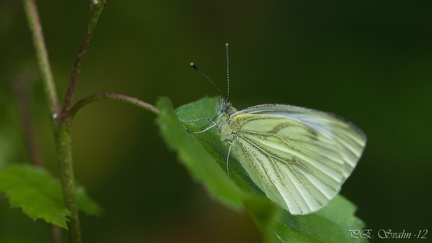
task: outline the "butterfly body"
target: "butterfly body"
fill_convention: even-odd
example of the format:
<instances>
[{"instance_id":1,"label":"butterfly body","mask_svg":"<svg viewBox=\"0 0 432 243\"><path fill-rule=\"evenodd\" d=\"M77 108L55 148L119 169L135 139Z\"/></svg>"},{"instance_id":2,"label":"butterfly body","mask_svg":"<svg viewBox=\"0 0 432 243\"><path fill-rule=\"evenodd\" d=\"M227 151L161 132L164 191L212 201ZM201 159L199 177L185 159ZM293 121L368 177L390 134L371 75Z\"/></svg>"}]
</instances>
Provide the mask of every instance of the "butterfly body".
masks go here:
<instances>
[{"instance_id":1,"label":"butterfly body","mask_svg":"<svg viewBox=\"0 0 432 243\"><path fill-rule=\"evenodd\" d=\"M215 122L219 128L221 140L229 144L231 153L236 157L254 182L272 201L292 214L308 214L318 210L324 206L337 195L344 181L351 173L360 157L366 142L366 137L360 130L350 123L332 114L294 106L284 105L260 105L251 107L238 111L222 97L217 106L219 114Z\"/></svg>"}]
</instances>

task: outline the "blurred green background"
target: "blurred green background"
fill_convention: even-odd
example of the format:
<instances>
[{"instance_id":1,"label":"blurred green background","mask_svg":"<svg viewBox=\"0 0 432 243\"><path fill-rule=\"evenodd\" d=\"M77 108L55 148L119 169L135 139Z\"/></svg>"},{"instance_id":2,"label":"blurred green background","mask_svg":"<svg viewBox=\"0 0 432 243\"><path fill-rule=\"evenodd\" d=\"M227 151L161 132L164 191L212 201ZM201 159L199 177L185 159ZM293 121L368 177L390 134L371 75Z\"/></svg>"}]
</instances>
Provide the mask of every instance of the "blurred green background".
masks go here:
<instances>
[{"instance_id":1,"label":"blurred green background","mask_svg":"<svg viewBox=\"0 0 432 243\"><path fill-rule=\"evenodd\" d=\"M431 231L432 113L432 1L289 1L281 0L259 1L167 1L110 1L102 14L83 66L76 91L76 99L97 92L115 92L134 96L153 104L159 96L169 96L176 107L218 92L188 65L192 60L224 91L226 86L224 43L230 42L231 100L238 109L265 103L285 103L333 112L351 120L368 134L368 142L364 155L353 174L346 182L341 192L359 207L357 214L375 234L379 229L390 229L394 232L406 231L415 233L424 229ZM73 124L73 145L77 178L106 211L100 218L82 216L83 237L86 242L260 242L259 233L247 213L231 211L209 198L202 186L195 183L176 159L176 155L165 146L154 123L155 115L121 103L106 101L90 105L79 112ZM21 1L0 0L0 110L0 131L13 138L15 151L3 143L0 153L13 162L24 162L29 160L23 149L23 139L19 127L15 99L11 86L21 74L36 79L31 98L38 138L45 164L53 174L58 174L47 108L35 61L34 52ZM88 20L89 1L37 1L57 87L62 99L74 60ZM19 236L37 242L50 242L50 228L40 220L33 222L16 209L11 210L3 196L0 200L0 238Z\"/></svg>"}]
</instances>

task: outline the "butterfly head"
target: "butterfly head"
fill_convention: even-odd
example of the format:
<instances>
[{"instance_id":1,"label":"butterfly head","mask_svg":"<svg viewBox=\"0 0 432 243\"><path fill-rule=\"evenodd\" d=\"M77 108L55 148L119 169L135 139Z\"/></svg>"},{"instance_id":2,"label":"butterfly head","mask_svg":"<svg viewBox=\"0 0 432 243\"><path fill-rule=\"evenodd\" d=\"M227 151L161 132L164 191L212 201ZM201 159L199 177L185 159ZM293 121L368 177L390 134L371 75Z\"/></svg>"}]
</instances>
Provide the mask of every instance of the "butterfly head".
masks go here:
<instances>
[{"instance_id":1,"label":"butterfly head","mask_svg":"<svg viewBox=\"0 0 432 243\"><path fill-rule=\"evenodd\" d=\"M219 100L216 109L217 107L217 114L221 114L228 117L232 114L237 111L232 105L225 97L221 96Z\"/></svg>"}]
</instances>

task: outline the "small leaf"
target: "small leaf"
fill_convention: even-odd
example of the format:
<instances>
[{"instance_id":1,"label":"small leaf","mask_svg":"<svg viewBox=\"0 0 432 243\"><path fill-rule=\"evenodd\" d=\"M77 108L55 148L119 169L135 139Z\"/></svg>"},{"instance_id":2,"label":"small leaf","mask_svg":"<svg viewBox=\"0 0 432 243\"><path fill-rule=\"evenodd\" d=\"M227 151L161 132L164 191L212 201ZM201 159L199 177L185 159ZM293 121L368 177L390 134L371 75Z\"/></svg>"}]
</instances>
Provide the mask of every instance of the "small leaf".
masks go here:
<instances>
[{"instance_id":1,"label":"small leaf","mask_svg":"<svg viewBox=\"0 0 432 243\"><path fill-rule=\"evenodd\" d=\"M67 228L66 222L68 221L69 212L63 205L63 201L61 195L61 190L58 182L49 175L45 170L36 167L15 165L13 166L8 166L0 171L0 190L6 193L9 199L9 202L12 207L21 207L24 213L34 220L39 219L44 219L46 222L51 223L63 228Z\"/></svg>"},{"instance_id":2,"label":"small leaf","mask_svg":"<svg viewBox=\"0 0 432 243\"><path fill-rule=\"evenodd\" d=\"M24 213L34 220L39 219L43 219L47 222L58 226L67 229L67 223L70 212L64 207L61 189L60 182L52 176L44 169L27 165L11 165L0 170L0 192L5 192L12 207L20 207ZM99 206L86 195L83 187L78 187L77 192L77 200L82 210L89 214L96 214L100 212Z\"/></svg>"},{"instance_id":3,"label":"small leaf","mask_svg":"<svg viewBox=\"0 0 432 243\"><path fill-rule=\"evenodd\" d=\"M96 216L100 215L103 211L103 209L91 198L90 198L86 192L84 187L80 185L78 185L76 189L76 196L78 204L80 210L89 215L93 215Z\"/></svg>"},{"instance_id":4,"label":"small leaf","mask_svg":"<svg viewBox=\"0 0 432 243\"><path fill-rule=\"evenodd\" d=\"M185 165L193 177L204 184L211 195L230 207L236 209L243 207L251 214L261 231L265 242L351 242L349 229L361 229L365 226L362 221L354 216L356 207L342 196L338 196L325 207L314 214L294 216L277 206L265 197L264 193L254 184L237 160L231 156L228 167L229 176L227 172L226 158L228 151L227 145L221 141L216 128L212 128L202 133L193 134L187 131L201 131L210 124L209 119L204 119L197 122L186 122L199 118L206 118L213 119L216 115L216 103L219 98L204 98L198 101L179 107L175 112L168 98L161 98L158 103L158 108L162 111L157 121L167 144L178 153L180 161ZM365 242L361 239L356 239L356 242Z\"/></svg>"}]
</instances>

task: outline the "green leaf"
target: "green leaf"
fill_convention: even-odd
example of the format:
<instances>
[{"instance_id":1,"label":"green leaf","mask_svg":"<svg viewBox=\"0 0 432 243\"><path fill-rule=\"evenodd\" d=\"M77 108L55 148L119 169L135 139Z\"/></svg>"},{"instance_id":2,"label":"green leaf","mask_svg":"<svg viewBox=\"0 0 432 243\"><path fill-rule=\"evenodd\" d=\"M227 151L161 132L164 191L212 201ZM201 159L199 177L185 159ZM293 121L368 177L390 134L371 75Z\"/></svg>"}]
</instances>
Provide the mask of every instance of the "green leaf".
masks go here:
<instances>
[{"instance_id":1,"label":"green leaf","mask_svg":"<svg viewBox=\"0 0 432 243\"><path fill-rule=\"evenodd\" d=\"M203 119L199 121L189 122L201 118L213 119L216 115L216 103L218 98L204 98L198 101L180 107L174 111L169 98L161 98L157 105L161 112L157 120L161 133L169 147L177 151L181 163L185 165L195 179L204 184L210 195L219 200L226 205L235 209L244 208L251 214L262 233L264 242L350 242L354 240L350 238L350 229L361 229L365 226L362 221L354 216L356 208L352 203L339 195L324 208L313 214L294 216L274 204L266 198L264 194L251 180L238 161L234 158L230 158L228 167L229 175L227 171L226 157L228 152L228 147L220 139L216 128L212 128L202 133L192 133L187 131L201 131L210 124L209 119ZM364 242L363 239L354 239L357 242Z\"/></svg>"},{"instance_id":2,"label":"green leaf","mask_svg":"<svg viewBox=\"0 0 432 243\"><path fill-rule=\"evenodd\" d=\"M21 207L24 213L34 220L41 218L45 220L46 222L54 224L63 228L67 228L66 222L69 215L69 212L63 205L59 184L44 170L35 167L14 165L16 166L9 166L0 171L0 190L6 193L12 207Z\"/></svg>"},{"instance_id":3,"label":"green leaf","mask_svg":"<svg viewBox=\"0 0 432 243\"><path fill-rule=\"evenodd\" d=\"M100 207L98 203L91 198L89 196L86 192L84 187L80 185L78 185L76 189L76 197L79 208L82 211L88 215L98 216L103 213L103 209Z\"/></svg>"},{"instance_id":4,"label":"green leaf","mask_svg":"<svg viewBox=\"0 0 432 243\"><path fill-rule=\"evenodd\" d=\"M68 216L70 215L69 211L64 207L60 183L58 180L53 177L44 169L27 165L11 165L0 170L0 192L5 192L12 207L20 207L24 213L34 220L39 219L43 219L47 222L58 226L67 229ZM101 211L99 206L86 195L83 187L78 187L77 192L77 198L80 209L89 214L97 214Z\"/></svg>"},{"instance_id":5,"label":"green leaf","mask_svg":"<svg viewBox=\"0 0 432 243\"><path fill-rule=\"evenodd\" d=\"M221 180L220 178L226 177L225 173L220 168L214 161L214 159L207 151L203 149L199 142L184 129L183 125L179 122L171 103L168 99L163 99L158 102L161 114L158 118L158 123L164 138L169 146L177 151L179 158L188 169L195 179L201 182L205 185L212 196L218 199L225 204L233 208L240 208L242 205L242 201L244 196L242 191L230 180ZM196 165L198 160L199 166Z\"/></svg>"}]
</instances>

